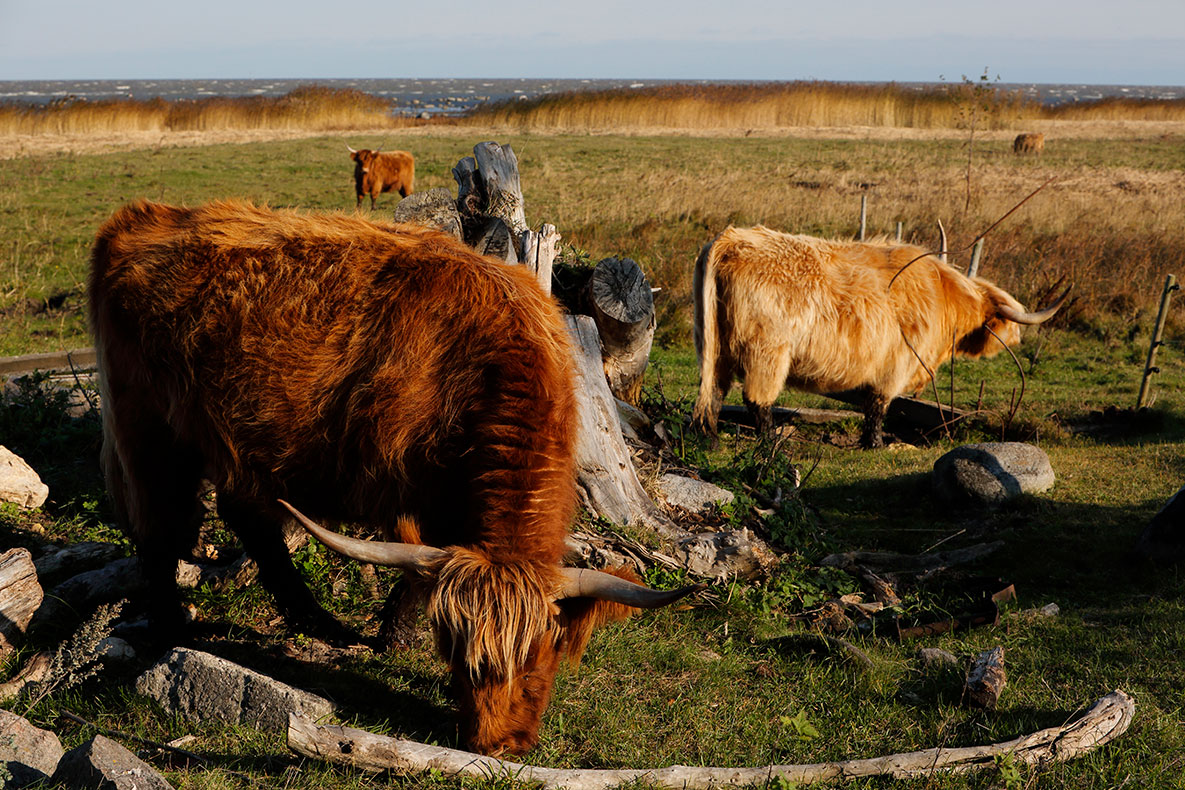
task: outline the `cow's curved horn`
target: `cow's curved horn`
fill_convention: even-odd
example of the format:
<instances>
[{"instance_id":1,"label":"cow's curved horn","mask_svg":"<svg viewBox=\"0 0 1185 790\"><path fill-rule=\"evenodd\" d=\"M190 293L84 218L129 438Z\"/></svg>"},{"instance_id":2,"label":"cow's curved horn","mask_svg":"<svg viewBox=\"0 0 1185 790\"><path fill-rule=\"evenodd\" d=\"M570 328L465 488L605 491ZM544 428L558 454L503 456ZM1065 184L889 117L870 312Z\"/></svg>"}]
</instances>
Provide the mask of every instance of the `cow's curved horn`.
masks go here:
<instances>
[{"instance_id":1,"label":"cow's curved horn","mask_svg":"<svg viewBox=\"0 0 1185 790\"><path fill-rule=\"evenodd\" d=\"M351 153L355 153L359 152L357 150L352 148L347 142L346 144L347 150Z\"/></svg>"},{"instance_id":2,"label":"cow's curved horn","mask_svg":"<svg viewBox=\"0 0 1185 790\"><path fill-rule=\"evenodd\" d=\"M690 594L706 588L704 584L689 585L673 591L659 591L627 580L606 572L579 568L563 568L565 583L557 598L589 597L646 609L659 608L670 604Z\"/></svg>"},{"instance_id":3,"label":"cow's curved horn","mask_svg":"<svg viewBox=\"0 0 1185 790\"><path fill-rule=\"evenodd\" d=\"M346 557L361 562L394 567L406 570L420 570L429 564L446 556L449 552L435 547L395 542L366 541L338 534L319 526L289 503L280 498L279 503L285 507L307 531L331 549Z\"/></svg>"},{"instance_id":4,"label":"cow's curved horn","mask_svg":"<svg viewBox=\"0 0 1185 790\"><path fill-rule=\"evenodd\" d=\"M1071 285L1053 304L1039 311L1034 312L1018 311L1006 305L1001 305L998 309L998 314L1005 319L1021 324L1032 325L1041 324L1054 316L1069 296L1073 286Z\"/></svg>"}]
</instances>

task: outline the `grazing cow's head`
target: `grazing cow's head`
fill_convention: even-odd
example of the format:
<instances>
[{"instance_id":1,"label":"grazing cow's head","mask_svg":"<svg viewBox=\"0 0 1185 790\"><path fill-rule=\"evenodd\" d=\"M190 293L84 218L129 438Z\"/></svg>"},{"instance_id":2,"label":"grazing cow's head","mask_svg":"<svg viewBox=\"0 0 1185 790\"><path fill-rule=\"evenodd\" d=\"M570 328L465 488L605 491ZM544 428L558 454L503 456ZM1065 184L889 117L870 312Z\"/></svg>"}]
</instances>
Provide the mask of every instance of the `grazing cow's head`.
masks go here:
<instances>
[{"instance_id":1,"label":"grazing cow's head","mask_svg":"<svg viewBox=\"0 0 1185 790\"><path fill-rule=\"evenodd\" d=\"M463 736L473 750L490 755L521 754L535 746L542 716L548 705L556 673L562 659L577 663L593 631L602 624L628 616L634 608L657 608L671 603L703 586L698 584L673 591L656 591L621 576L599 571L543 565L526 558L520 562L496 562L477 550L455 547L444 549L414 544L361 541L325 530L283 502L304 527L333 550L358 561L401 568L428 589L428 614L440 653L449 664L464 728Z\"/></svg>"},{"instance_id":2,"label":"grazing cow's head","mask_svg":"<svg viewBox=\"0 0 1185 790\"><path fill-rule=\"evenodd\" d=\"M1010 347L1020 343L1022 325L1037 325L1049 320L1057 313L1069 295L1070 287L1051 305L1041 310L1033 312L1028 311L1013 297L1002 289L984 280L976 279L974 283L981 293L983 308L979 326L960 338L957 347L959 353L968 357L991 356L1003 349L1000 343Z\"/></svg>"},{"instance_id":3,"label":"grazing cow's head","mask_svg":"<svg viewBox=\"0 0 1185 790\"><path fill-rule=\"evenodd\" d=\"M347 144L351 160L356 161L356 168L363 174L368 174L380 155L381 149L354 149Z\"/></svg>"}]
</instances>

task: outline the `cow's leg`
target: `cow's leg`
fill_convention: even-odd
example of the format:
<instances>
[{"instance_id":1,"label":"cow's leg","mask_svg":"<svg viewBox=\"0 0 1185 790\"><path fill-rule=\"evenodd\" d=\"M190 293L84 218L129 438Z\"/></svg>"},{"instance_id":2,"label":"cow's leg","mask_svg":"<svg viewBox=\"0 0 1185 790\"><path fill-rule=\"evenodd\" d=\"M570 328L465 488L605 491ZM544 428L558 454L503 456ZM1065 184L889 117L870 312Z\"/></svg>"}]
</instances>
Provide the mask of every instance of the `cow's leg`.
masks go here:
<instances>
[{"instance_id":1,"label":"cow's leg","mask_svg":"<svg viewBox=\"0 0 1185 790\"><path fill-rule=\"evenodd\" d=\"M757 434L761 438L767 438L772 435L773 429L772 404L767 404L763 405L745 398L744 402L754 422Z\"/></svg>"},{"instance_id":2,"label":"cow's leg","mask_svg":"<svg viewBox=\"0 0 1185 790\"><path fill-rule=\"evenodd\" d=\"M247 553L258 565L260 583L275 599L277 607L290 625L337 644L352 644L360 641L357 634L343 625L318 603L294 565L283 537L283 526L287 519L277 511L237 497L233 493L218 491L218 511L225 524L238 535Z\"/></svg>"},{"instance_id":3,"label":"cow's leg","mask_svg":"<svg viewBox=\"0 0 1185 790\"><path fill-rule=\"evenodd\" d=\"M753 417L758 434L763 437L771 434L773 429L772 406L784 387L790 368L789 349L780 347L766 348L754 351L747 348L742 363L744 374L743 399Z\"/></svg>"},{"instance_id":4,"label":"cow's leg","mask_svg":"<svg viewBox=\"0 0 1185 790\"><path fill-rule=\"evenodd\" d=\"M121 408L118 398L110 397L104 402L107 434L103 449L103 465L118 520L126 525L135 544L148 591L148 609L154 635L162 644L174 644L182 638L184 622L176 581L177 561L193 548L204 512L198 500L202 466L198 452L177 442L164 420L135 404Z\"/></svg>"},{"instance_id":5,"label":"cow's leg","mask_svg":"<svg viewBox=\"0 0 1185 790\"><path fill-rule=\"evenodd\" d=\"M883 431L884 423L888 408L891 399L869 388L865 394L864 417L864 424L861 439L861 444L865 449L883 447L884 443Z\"/></svg>"}]
</instances>

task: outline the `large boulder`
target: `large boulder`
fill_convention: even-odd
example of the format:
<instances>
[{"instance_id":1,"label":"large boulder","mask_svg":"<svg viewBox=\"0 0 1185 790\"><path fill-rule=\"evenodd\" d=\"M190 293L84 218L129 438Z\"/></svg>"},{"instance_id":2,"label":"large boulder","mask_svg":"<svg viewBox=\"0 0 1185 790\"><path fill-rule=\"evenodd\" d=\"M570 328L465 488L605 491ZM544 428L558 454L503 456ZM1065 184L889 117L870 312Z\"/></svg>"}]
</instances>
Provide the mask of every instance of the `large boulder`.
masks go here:
<instances>
[{"instance_id":1,"label":"large boulder","mask_svg":"<svg viewBox=\"0 0 1185 790\"><path fill-rule=\"evenodd\" d=\"M932 475L933 489L939 498L951 504L966 505L994 506L1020 495L1044 492L1054 484L1055 476L1047 456L1041 449L1029 444L1016 442L966 444L945 454L935 462Z\"/></svg>"},{"instance_id":2,"label":"large boulder","mask_svg":"<svg viewBox=\"0 0 1185 790\"><path fill-rule=\"evenodd\" d=\"M11 502L26 508L36 508L44 504L48 496L48 488L33 469L21 458L0 444L0 501Z\"/></svg>"},{"instance_id":3,"label":"large boulder","mask_svg":"<svg viewBox=\"0 0 1185 790\"><path fill-rule=\"evenodd\" d=\"M52 787L93 788L97 790L173 790L173 786L166 781L153 767L119 744L102 735L97 735L90 740L65 754L61 759L52 777Z\"/></svg>"},{"instance_id":4,"label":"large boulder","mask_svg":"<svg viewBox=\"0 0 1185 790\"><path fill-rule=\"evenodd\" d=\"M0 769L7 769L8 779L0 771L0 788L4 789L21 787L45 779L53 774L63 754L63 749L56 735L52 732L35 727L25 719L4 709L0 709Z\"/></svg>"},{"instance_id":5,"label":"large boulder","mask_svg":"<svg viewBox=\"0 0 1185 790\"><path fill-rule=\"evenodd\" d=\"M138 692L156 700L168 713L179 714L192 721L216 720L230 724L245 724L272 731L286 732L289 712L298 712L315 719L333 713L334 705L324 698L287 685L264 675L208 653L184 648L176 648L138 678L135 685Z\"/></svg>"}]
</instances>

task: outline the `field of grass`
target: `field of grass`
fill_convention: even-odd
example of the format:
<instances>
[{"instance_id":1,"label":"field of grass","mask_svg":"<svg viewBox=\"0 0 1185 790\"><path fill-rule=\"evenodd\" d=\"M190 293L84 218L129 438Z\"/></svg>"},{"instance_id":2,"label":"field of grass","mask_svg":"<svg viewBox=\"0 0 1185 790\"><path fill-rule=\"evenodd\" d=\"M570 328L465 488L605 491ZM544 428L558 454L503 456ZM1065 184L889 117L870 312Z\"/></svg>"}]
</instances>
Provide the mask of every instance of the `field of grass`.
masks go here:
<instances>
[{"instance_id":1,"label":"field of grass","mask_svg":"<svg viewBox=\"0 0 1185 790\"><path fill-rule=\"evenodd\" d=\"M719 586L689 609L645 614L595 635L580 671L562 675L531 763L568 767L805 763L1005 740L1062 722L1113 688L1136 697L1137 718L1127 735L1086 758L1038 772L1000 764L980 774L896 783L871 779L845 784L857 788L1177 787L1185 748L1180 656L1185 654L1185 603L1179 570L1128 565L1124 557L1146 522L1183 480L1185 324L1175 306L1151 414L1131 415L1163 276L1182 269L1185 152L1180 138L1126 140L1051 139L1042 158L1015 158L1004 139L898 140L531 134L499 136L518 152L529 222L556 224L571 258L629 255L661 286L658 342L647 377L646 406L670 425L681 461L742 494L726 521L752 527L787 552L779 571L759 585ZM1049 178L1056 179L988 237L982 272L1032 304L1064 273L1076 282L1076 301L1053 326L1029 333L1017 354L1027 377L1025 402L1002 434L1017 372L1008 356L955 367L955 403L973 408L984 381L981 416L947 436L868 453L844 448L857 423L802 429L775 459L746 432L725 432L718 451L680 429L697 381L690 339L690 268L699 247L731 222L842 237L856 232L860 195L869 195L870 232L890 235L901 220L907 238L932 247L941 218L959 249ZM0 161L0 356L87 345L82 290L90 241L98 224L120 203L141 197L190 204L231 195L308 210L353 210L352 166L338 136L293 141L116 152L27 156ZM197 592L200 646L288 681L333 696L355 726L450 745L457 741L446 673L425 644L393 655L328 650L277 625L271 600L256 587L223 593ZM1011 581L1019 594L999 625L905 643L856 631L844 635L872 659L871 669L825 647L801 619L825 599L855 590L856 581L817 567L826 553L864 548L916 552L997 540L1005 546L973 571ZM173 719L130 691L130 673L50 694L27 713L75 744L91 733L55 724L65 710L110 728L165 742L192 731L208 764L184 769L150 755L178 787L451 787L445 779L377 777L290 757L280 736ZM96 464L98 427L92 416L69 420L54 396L28 392L0 404L0 441L41 470L52 498L38 514L0 507L0 546L93 539L122 542L105 502ZM939 506L926 492L932 462L957 442L1004 437L1040 440L1059 477L1054 489L993 512L962 512ZM961 655L1004 645L1009 683L996 712L960 707L958 672L923 668L914 654L922 643ZM451 166L485 136L443 127L427 135L351 138L352 145L406 148L417 156L417 188L452 187ZM320 598L342 616L364 622L378 610L356 569L314 546L297 557ZM799 494L763 516L753 498L790 490L788 463L810 472ZM905 608L957 604L932 590L914 590ZM787 404L835 407L818 397L787 393ZM1027 612L1052 601L1062 609L1053 619ZM938 378L944 401L951 387L945 367ZM386 219L393 204L387 196L374 216Z\"/></svg>"}]
</instances>

